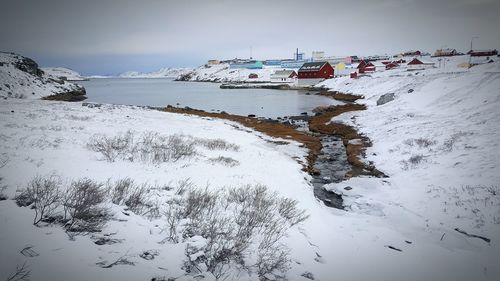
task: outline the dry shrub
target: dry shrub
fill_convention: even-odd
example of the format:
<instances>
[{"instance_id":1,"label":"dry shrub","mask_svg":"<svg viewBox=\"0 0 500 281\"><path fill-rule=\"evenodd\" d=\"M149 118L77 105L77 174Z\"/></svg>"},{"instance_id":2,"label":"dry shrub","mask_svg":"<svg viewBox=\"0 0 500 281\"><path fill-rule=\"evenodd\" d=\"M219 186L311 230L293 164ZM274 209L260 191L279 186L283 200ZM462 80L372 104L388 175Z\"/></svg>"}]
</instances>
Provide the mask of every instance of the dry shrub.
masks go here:
<instances>
[{"instance_id":1,"label":"dry shrub","mask_svg":"<svg viewBox=\"0 0 500 281\"><path fill-rule=\"evenodd\" d=\"M210 158L209 161L213 163L218 163L228 167L234 167L239 165L240 163L240 162L230 157L219 156L219 157L214 158Z\"/></svg>"},{"instance_id":2,"label":"dry shrub","mask_svg":"<svg viewBox=\"0 0 500 281\"><path fill-rule=\"evenodd\" d=\"M35 215L33 220L33 224L36 225L45 218L52 216L60 204L59 200L60 198L60 190L61 180L58 176L51 174L53 175L42 176L36 175L33 179L29 181L26 188L20 191L20 193L16 195L15 199L18 206L28 206L32 205L35 211Z\"/></svg>"},{"instance_id":3,"label":"dry shrub","mask_svg":"<svg viewBox=\"0 0 500 281\"><path fill-rule=\"evenodd\" d=\"M106 198L106 191L103 184L99 183L87 178L83 178L72 182L70 187L65 194L63 204L65 212L65 220L69 214L69 218L65 226L68 231L73 232L94 232L99 231L110 218L109 210L104 205Z\"/></svg>"},{"instance_id":4,"label":"dry shrub","mask_svg":"<svg viewBox=\"0 0 500 281\"><path fill-rule=\"evenodd\" d=\"M137 214L144 214L145 211L154 215L154 211L148 209L154 207L151 201L150 203L148 194L151 187L146 184L139 185L135 183L133 179L129 178L118 179L114 184L108 181L108 190L110 191L112 203L119 205L123 205L127 206L130 210Z\"/></svg>"},{"instance_id":5,"label":"dry shrub","mask_svg":"<svg viewBox=\"0 0 500 281\"><path fill-rule=\"evenodd\" d=\"M280 242L290 228L308 218L305 212L297 208L297 202L293 200L279 197L276 193L270 192L266 186L258 185L229 189L228 191L203 189L189 187L174 200L169 201L169 209L165 212L168 234L167 240L177 243L183 239L189 239L193 237L203 237L205 241L202 246L186 245L186 260L184 268L189 273L201 273L200 268L204 268L213 274L217 279L230 278L231 267L236 267L246 270L250 273L257 273L262 280L279 279L284 276L289 264L288 249ZM247 257L255 254L257 259L250 261Z\"/></svg>"},{"instance_id":6,"label":"dry shrub","mask_svg":"<svg viewBox=\"0 0 500 281\"><path fill-rule=\"evenodd\" d=\"M147 162L155 164L165 162L174 162L184 158L192 157L196 155L195 145L193 140L183 135L162 136L154 132L147 132L136 138L130 130L125 133L112 137L108 137L104 135L94 135L87 144L87 148L91 150L102 154L105 160L112 162L118 159L133 161L139 160L143 162Z\"/></svg>"}]
</instances>

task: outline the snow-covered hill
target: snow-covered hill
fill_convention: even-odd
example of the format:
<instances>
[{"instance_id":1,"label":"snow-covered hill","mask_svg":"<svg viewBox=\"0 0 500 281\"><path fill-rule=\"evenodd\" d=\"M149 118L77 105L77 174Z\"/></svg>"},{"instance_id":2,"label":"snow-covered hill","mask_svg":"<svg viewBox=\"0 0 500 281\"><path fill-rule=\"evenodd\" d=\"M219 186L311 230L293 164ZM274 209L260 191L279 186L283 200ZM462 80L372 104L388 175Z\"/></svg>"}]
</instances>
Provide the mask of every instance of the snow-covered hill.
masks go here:
<instances>
[{"instance_id":1,"label":"snow-covered hill","mask_svg":"<svg viewBox=\"0 0 500 281\"><path fill-rule=\"evenodd\" d=\"M228 64L221 64L217 65L204 65L197 68L192 71L180 76L178 79L185 81L193 81L216 82L270 82L270 75L276 71L276 68L250 69L230 69ZM249 78L249 74L257 74L259 78Z\"/></svg>"},{"instance_id":2,"label":"snow-covered hill","mask_svg":"<svg viewBox=\"0 0 500 281\"><path fill-rule=\"evenodd\" d=\"M454 65L446 68L409 72L405 70L387 71L356 79L346 77L325 81L319 85L338 91L363 95L364 99L357 102L367 104L367 110L346 113L333 118L332 122L342 122L353 126L372 140L373 146L366 150L366 160L374 163L377 168L390 177L385 179L358 177L336 184L331 184L328 188L344 195L345 203L351 213L370 214L374 220L382 221L412 242L412 247L402 240L392 246L403 249L403 256L411 253L426 259L435 260L442 269L426 269L442 274L438 277L422 278L430 280L497 280L500 274L490 262L500 260L500 151L500 61L473 67L469 69L458 68ZM442 271L447 267L439 257L444 249L455 251L462 261L456 263L456 268L449 267L449 274ZM376 105L379 98L386 94L394 94L395 99L382 105ZM468 278L455 272L464 272L462 268L467 268Z\"/></svg>"},{"instance_id":3,"label":"snow-covered hill","mask_svg":"<svg viewBox=\"0 0 500 281\"><path fill-rule=\"evenodd\" d=\"M123 78L175 78L179 76L189 72L193 70L189 68L163 68L157 71L144 73L142 72L131 71L120 74L118 77Z\"/></svg>"},{"instance_id":4,"label":"snow-covered hill","mask_svg":"<svg viewBox=\"0 0 500 281\"><path fill-rule=\"evenodd\" d=\"M11 53L0 52L0 97L5 99L10 98L33 99L55 95L76 95L80 96L85 94L85 89L81 86L69 82L51 75L47 74L39 68L36 62L23 56Z\"/></svg>"},{"instance_id":5,"label":"snow-covered hill","mask_svg":"<svg viewBox=\"0 0 500 281\"><path fill-rule=\"evenodd\" d=\"M67 68L61 67L43 67L45 68L41 68L46 74L54 76L60 79L66 80L69 81L83 81L88 79L77 72L73 70Z\"/></svg>"}]
</instances>

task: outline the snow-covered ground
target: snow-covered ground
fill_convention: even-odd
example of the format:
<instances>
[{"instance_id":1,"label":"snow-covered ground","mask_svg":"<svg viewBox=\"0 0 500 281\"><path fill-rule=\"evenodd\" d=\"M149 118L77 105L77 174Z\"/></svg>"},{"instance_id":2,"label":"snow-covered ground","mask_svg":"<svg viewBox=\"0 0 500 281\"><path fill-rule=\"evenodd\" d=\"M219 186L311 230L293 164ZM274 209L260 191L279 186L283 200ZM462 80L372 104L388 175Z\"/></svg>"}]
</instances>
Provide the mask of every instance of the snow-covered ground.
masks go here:
<instances>
[{"instance_id":1,"label":"snow-covered ground","mask_svg":"<svg viewBox=\"0 0 500 281\"><path fill-rule=\"evenodd\" d=\"M45 73L49 75L54 76L60 79L64 79L68 81L82 81L88 79L79 73L73 70L67 68L61 67L44 67L42 68L41 68Z\"/></svg>"},{"instance_id":2,"label":"snow-covered ground","mask_svg":"<svg viewBox=\"0 0 500 281\"><path fill-rule=\"evenodd\" d=\"M63 80L49 74L44 73L33 60L16 54L0 52L0 98L6 99L10 98L33 99L38 99L47 96L75 91L82 91L82 87L72 83Z\"/></svg>"},{"instance_id":3,"label":"snow-covered ground","mask_svg":"<svg viewBox=\"0 0 500 281\"><path fill-rule=\"evenodd\" d=\"M340 78L326 81L318 85L334 90L366 96L359 103L367 104L368 109L364 111L350 112L333 118L332 122L342 122L354 126L373 141L373 146L367 149L367 160L390 177L383 179L361 177L330 185L329 189L342 193L349 212L370 214L379 217L403 235L409 237L421 258L435 261L437 273L445 261L439 252L445 249L455 252L456 257L461 259L446 279L444 272L440 279L432 278L427 280L496 280L500 278L498 267L493 264L500 260L500 177L499 173L500 159L500 62L494 62L473 67L469 69L459 68L452 62L447 67L411 72L403 69L379 72L358 79ZM395 100L379 106L375 105L381 95L394 92ZM457 230L491 239L490 243L460 234ZM470 277L451 274L465 268ZM405 247L404 243L399 243L397 247ZM474 267L477 275L473 278Z\"/></svg>"}]
</instances>

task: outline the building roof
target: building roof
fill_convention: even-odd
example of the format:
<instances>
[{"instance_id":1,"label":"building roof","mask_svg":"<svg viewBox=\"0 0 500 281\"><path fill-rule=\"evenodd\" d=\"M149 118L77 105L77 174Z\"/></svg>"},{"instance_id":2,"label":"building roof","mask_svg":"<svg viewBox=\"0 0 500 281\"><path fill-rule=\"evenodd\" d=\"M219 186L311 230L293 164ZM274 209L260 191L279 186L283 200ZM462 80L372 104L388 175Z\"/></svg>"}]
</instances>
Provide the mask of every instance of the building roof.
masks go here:
<instances>
[{"instance_id":1,"label":"building roof","mask_svg":"<svg viewBox=\"0 0 500 281\"><path fill-rule=\"evenodd\" d=\"M329 62L323 61L319 61L321 62L308 62L304 63L300 69L299 68L299 72L312 72L319 71L322 67L328 63Z\"/></svg>"},{"instance_id":2,"label":"building roof","mask_svg":"<svg viewBox=\"0 0 500 281\"><path fill-rule=\"evenodd\" d=\"M413 60L408 63L408 65L415 65L424 64L423 62L416 58L413 59Z\"/></svg>"},{"instance_id":3,"label":"building roof","mask_svg":"<svg viewBox=\"0 0 500 281\"><path fill-rule=\"evenodd\" d=\"M292 70L279 70L275 71L272 75L273 76L288 77L294 73L296 71Z\"/></svg>"}]
</instances>

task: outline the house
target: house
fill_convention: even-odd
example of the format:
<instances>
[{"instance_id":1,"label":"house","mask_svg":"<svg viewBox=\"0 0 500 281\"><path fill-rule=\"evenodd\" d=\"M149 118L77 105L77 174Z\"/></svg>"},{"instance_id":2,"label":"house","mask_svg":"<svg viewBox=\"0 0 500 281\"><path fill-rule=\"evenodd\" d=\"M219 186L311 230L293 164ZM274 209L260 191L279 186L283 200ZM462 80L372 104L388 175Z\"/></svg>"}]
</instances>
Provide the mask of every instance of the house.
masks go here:
<instances>
[{"instance_id":1,"label":"house","mask_svg":"<svg viewBox=\"0 0 500 281\"><path fill-rule=\"evenodd\" d=\"M393 69L398 67L399 65L398 63L393 61L394 62L390 62L386 64L385 65L385 69L388 70Z\"/></svg>"},{"instance_id":2,"label":"house","mask_svg":"<svg viewBox=\"0 0 500 281\"><path fill-rule=\"evenodd\" d=\"M407 51L401 54L404 56L421 56L422 54L422 52L418 50L414 51L413 50L411 51Z\"/></svg>"},{"instance_id":3,"label":"house","mask_svg":"<svg viewBox=\"0 0 500 281\"><path fill-rule=\"evenodd\" d=\"M322 61L320 62L310 62L304 63L298 72L298 79L299 85L314 85L326 79L332 78L334 75L334 70L332 66L326 61Z\"/></svg>"},{"instance_id":4,"label":"house","mask_svg":"<svg viewBox=\"0 0 500 281\"><path fill-rule=\"evenodd\" d=\"M359 73L374 72L376 69L375 65L371 62L367 62L364 60L363 60L358 64L357 68Z\"/></svg>"},{"instance_id":5,"label":"house","mask_svg":"<svg viewBox=\"0 0 500 281\"><path fill-rule=\"evenodd\" d=\"M495 49L493 50L471 50L466 54L468 54L472 57L489 56L494 56L498 55L498 51Z\"/></svg>"},{"instance_id":6,"label":"house","mask_svg":"<svg viewBox=\"0 0 500 281\"><path fill-rule=\"evenodd\" d=\"M298 75L297 74L294 70L288 70L282 69L284 70L278 70L271 74L270 77L271 82L280 83L295 83L297 80Z\"/></svg>"},{"instance_id":7,"label":"house","mask_svg":"<svg viewBox=\"0 0 500 281\"><path fill-rule=\"evenodd\" d=\"M230 63L230 68L233 69L243 68L250 69L261 69L263 68L263 64L261 61L249 60L247 61L239 61Z\"/></svg>"},{"instance_id":8,"label":"house","mask_svg":"<svg viewBox=\"0 0 500 281\"><path fill-rule=\"evenodd\" d=\"M408 71L415 70L421 70L431 68L435 67L433 62L424 62L416 58L415 58L407 64L407 69Z\"/></svg>"},{"instance_id":9,"label":"house","mask_svg":"<svg viewBox=\"0 0 500 281\"><path fill-rule=\"evenodd\" d=\"M444 48L446 49L440 49L436 50L436 51L433 56L436 57L450 56L454 56L460 54L455 50L457 49Z\"/></svg>"},{"instance_id":10,"label":"house","mask_svg":"<svg viewBox=\"0 0 500 281\"><path fill-rule=\"evenodd\" d=\"M215 59L210 59L212 60L208 60L207 65L217 65L221 63L220 61Z\"/></svg>"}]
</instances>

